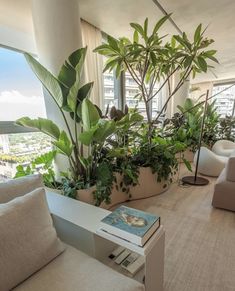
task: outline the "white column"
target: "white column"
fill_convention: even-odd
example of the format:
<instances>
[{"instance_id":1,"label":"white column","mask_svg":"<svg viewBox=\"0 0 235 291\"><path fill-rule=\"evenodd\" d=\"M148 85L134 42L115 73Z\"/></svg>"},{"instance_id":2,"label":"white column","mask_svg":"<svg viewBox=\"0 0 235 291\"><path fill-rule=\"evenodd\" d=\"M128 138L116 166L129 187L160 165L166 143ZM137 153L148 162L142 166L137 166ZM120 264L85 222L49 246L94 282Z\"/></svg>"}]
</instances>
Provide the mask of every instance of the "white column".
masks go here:
<instances>
[{"instance_id":1,"label":"white column","mask_svg":"<svg viewBox=\"0 0 235 291\"><path fill-rule=\"evenodd\" d=\"M81 28L79 11L78 0L32 0L32 13L34 26L35 38L39 60L46 67L54 74L57 75L61 66L66 58L75 50L82 46ZM66 129L62 116L51 97L46 93L44 93L47 117L56 123L61 128ZM74 122L70 119L69 125L72 127Z\"/></svg>"},{"instance_id":2,"label":"white column","mask_svg":"<svg viewBox=\"0 0 235 291\"><path fill-rule=\"evenodd\" d=\"M177 107L178 105L182 106L187 98L189 97L189 93L190 81L188 80L189 81L185 81L183 85L181 87L173 97L172 108L172 115L177 112L179 112L178 108ZM180 80L180 73L176 73L174 76L174 87L176 87Z\"/></svg>"},{"instance_id":3,"label":"white column","mask_svg":"<svg viewBox=\"0 0 235 291\"><path fill-rule=\"evenodd\" d=\"M182 106L187 98L189 97L189 93L190 81L185 81L183 85L181 87L171 99L168 104L166 112L166 118L170 118L175 114L173 113L179 112L177 106L180 105ZM170 79L171 92L175 89L178 84L180 80L180 73L175 73ZM169 95L168 88L166 84L162 90L164 98L162 98L166 101Z\"/></svg>"}]
</instances>

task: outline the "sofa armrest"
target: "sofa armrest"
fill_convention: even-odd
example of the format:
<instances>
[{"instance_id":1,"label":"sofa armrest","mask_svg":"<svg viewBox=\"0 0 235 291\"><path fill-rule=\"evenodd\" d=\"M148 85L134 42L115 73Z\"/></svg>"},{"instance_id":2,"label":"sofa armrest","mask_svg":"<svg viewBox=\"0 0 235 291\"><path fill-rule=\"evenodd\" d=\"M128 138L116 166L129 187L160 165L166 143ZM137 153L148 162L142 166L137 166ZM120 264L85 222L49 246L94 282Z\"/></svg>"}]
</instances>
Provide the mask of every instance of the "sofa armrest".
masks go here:
<instances>
[{"instance_id":1,"label":"sofa armrest","mask_svg":"<svg viewBox=\"0 0 235 291\"><path fill-rule=\"evenodd\" d=\"M94 235L99 227L99 221L111 212L88 204L64 196L54 192L46 189L46 193L48 205L53 219L54 225L56 229L58 235L62 241L86 253L91 256L95 257L94 248Z\"/></svg>"}]
</instances>

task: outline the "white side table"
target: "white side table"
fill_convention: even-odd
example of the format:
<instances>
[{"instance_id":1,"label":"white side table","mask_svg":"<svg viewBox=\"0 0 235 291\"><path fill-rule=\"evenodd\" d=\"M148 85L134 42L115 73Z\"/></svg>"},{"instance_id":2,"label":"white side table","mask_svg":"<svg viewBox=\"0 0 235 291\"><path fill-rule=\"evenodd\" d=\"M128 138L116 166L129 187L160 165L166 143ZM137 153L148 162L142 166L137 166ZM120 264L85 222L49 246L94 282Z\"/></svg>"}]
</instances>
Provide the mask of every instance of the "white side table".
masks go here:
<instances>
[{"instance_id":1,"label":"white side table","mask_svg":"<svg viewBox=\"0 0 235 291\"><path fill-rule=\"evenodd\" d=\"M110 211L100 208L78 201L66 197L53 192L47 191L47 200L58 234L63 241L94 257L105 264L119 271L122 271L108 257L111 252L119 245L137 253L145 257L145 267L142 271L138 272L134 278L144 284L146 291L163 291L164 260L164 255L165 233L162 225L143 247L141 247L106 233L95 233L100 227L100 221L111 212ZM143 278L145 279L143 283Z\"/></svg>"}]
</instances>

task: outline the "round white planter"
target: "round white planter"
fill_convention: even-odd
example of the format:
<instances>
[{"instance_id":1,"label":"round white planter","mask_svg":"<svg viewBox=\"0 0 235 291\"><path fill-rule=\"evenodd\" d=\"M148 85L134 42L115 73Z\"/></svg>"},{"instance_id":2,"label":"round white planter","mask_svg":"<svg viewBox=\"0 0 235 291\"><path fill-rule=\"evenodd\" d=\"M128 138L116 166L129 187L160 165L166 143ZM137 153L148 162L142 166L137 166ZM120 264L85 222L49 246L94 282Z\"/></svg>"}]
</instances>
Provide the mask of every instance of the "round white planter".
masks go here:
<instances>
[{"instance_id":1,"label":"round white planter","mask_svg":"<svg viewBox=\"0 0 235 291\"><path fill-rule=\"evenodd\" d=\"M139 176L138 181L139 181L138 185L130 187L130 195L126 193L121 191L120 187L116 188L116 183L113 187L111 197L111 203L107 204L104 202L101 203L100 207L107 209L111 208L115 205L131 200L143 199L146 198L158 195L164 192L168 189L168 185L167 181L157 182L157 175L152 173L151 168L147 167L139 167ZM77 199L84 202L94 205L94 200L93 193L97 187L94 186L88 189L77 190ZM122 179L121 174L116 174L117 184L118 186Z\"/></svg>"}]
</instances>

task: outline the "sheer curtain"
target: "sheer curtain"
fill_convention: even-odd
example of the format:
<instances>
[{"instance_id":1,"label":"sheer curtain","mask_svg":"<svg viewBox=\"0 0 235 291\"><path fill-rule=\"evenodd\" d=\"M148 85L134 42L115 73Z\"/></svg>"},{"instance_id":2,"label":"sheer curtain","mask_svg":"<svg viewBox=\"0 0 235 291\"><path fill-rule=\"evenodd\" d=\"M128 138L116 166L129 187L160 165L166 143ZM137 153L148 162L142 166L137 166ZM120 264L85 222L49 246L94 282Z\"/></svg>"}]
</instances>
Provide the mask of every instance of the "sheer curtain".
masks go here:
<instances>
[{"instance_id":1,"label":"sheer curtain","mask_svg":"<svg viewBox=\"0 0 235 291\"><path fill-rule=\"evenodd\" d=\"M93 81L94 83L93 89L90 98L91 101L97 105L103 110L103 95L104 97L103 90L103 72L102 74L103 66L103 61L102 56L98 54L93 52L96 47L102 44L102 35L99 29L83 20L81 21L82 33L83 45L87 47L87 53L85 61L84 68L85 82L89 82Z\"/></svg>"}]
</instances>

